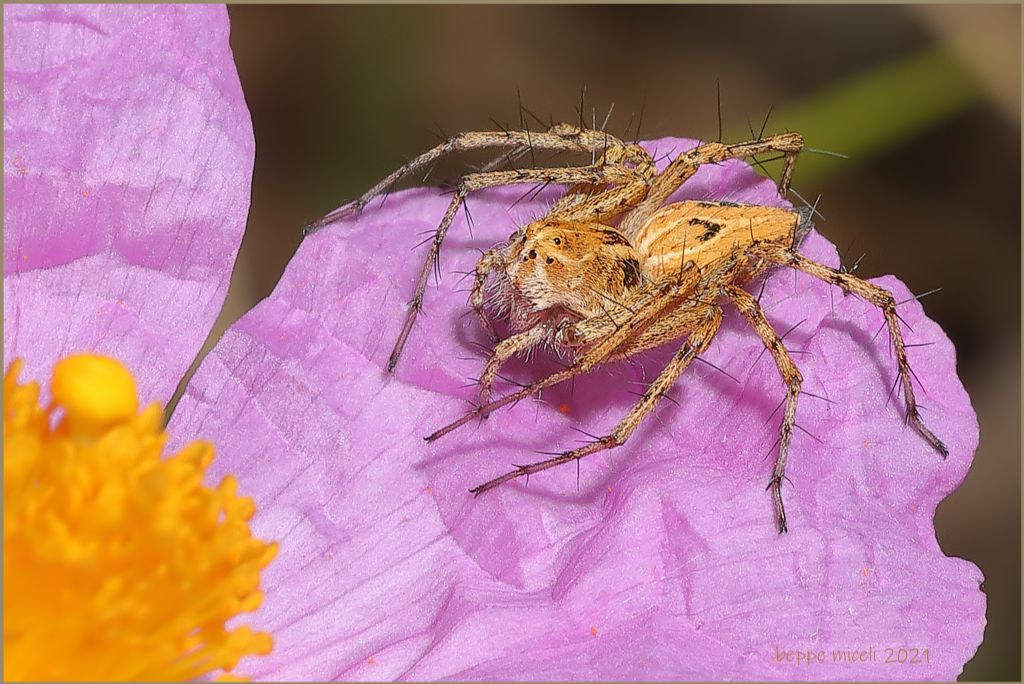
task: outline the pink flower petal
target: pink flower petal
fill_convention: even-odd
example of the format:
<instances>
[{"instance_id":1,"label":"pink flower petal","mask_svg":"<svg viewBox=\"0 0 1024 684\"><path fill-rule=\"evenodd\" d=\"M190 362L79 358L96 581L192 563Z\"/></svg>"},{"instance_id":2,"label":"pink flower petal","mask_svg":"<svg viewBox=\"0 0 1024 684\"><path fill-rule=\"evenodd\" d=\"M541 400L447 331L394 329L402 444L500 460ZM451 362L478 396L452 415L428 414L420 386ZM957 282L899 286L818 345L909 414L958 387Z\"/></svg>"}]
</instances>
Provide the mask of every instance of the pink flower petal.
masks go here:
<instances>
[{"instance_id":1,"label":"pink flower petal","mask_svg":"<svg viewBox=\"0 0 1024 684\"><path fill-rule=\"evenodd\" d=\"M54 360L70 352L87 349L109 354L125 362L138 378L142 399L166 401L197 353L223 303L248 210L254 146L251 124L228 43L228 17L223 6L23 6L4 6L4 358L26 357L27 377L48 377Z\"/></svg>"},{"instance_id":2,"label":"pink flower petal","mask_svg":"<svg viewBox=\"0 0 1024 684\"><path fill-rule=\"evenodd\" d=\"M777 369L753 333L733 311L705 358L740 381L698 363L671 392L679 406L667 402L619 449L540 474L473 499L467 489L547 452L577 445L581 430L605 435L636 400L627 390L645 371L622 362L544 394L542 403L523 402L428 446L421 437L466 411L483 358L472 342L484 341L456 273L469 270L479 255L549 204L555 189L508 209L524 190L512 188L472 196L473 237L460 214L442 253L442 281L427 291L426 308L394 378L382 373L424 253L409 248L435 227L449 199L433 189L407 191L306 239L273 295L231 328L194 377L172 423L174 435L207 435L218 443L217 475L233 471L257 502L256 533L281 542L281 554L264 576L266 598L257 622L276 636L274 654L244 666L253 676L274 679L953 679L980 643L985 622L980 570L970 563L942 555L931 522L937 503L964 479L978 440L977 421L955 370L954 348L916 300L900 305L910 343L930 343L909 350L927 420L951 448L945 462L905 423L901 405L885 400L896 376L878 310L825 284L785 270L771 275L761 302L779 333L802 321L784 341L805 375L804 390L831 400L801 397L796 434L785 488L791 532L777 534L767 485L780 416L771 414L785 393ZM772 185L738 162L702 168L678 196L780 204ZM814 232L801 249L809 257L836 266L836 251ZM557 367L543 359L509 364L508 374L521 381ZM675 349L670 345L642 360L649 379ZM910 296L898 279L878 279L901 300ZM834 662L840 652L874 653L863 662ZM796 662L796 652L822 652L823 663ZM660 141L661 152L684 149L694 141Z\"/></svg>"}]
</instances>

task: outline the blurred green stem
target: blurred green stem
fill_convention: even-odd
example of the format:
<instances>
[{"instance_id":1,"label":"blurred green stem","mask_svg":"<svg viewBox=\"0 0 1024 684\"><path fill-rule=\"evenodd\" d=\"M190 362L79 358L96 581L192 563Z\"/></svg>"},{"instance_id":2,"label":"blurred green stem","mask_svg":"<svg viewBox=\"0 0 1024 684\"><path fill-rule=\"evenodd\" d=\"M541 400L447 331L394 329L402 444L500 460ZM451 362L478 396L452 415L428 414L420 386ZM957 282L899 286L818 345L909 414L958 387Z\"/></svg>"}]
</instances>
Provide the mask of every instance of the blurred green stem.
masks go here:
<instances>
[{"instance_id":1,"label":"blurred green stem","mask_svg":"<svg viewBox=\"0 0 1024 684\"><path fill-rule=\"evenodd\" d=\"M968 71L953 54L941 48L927 50L897 61L891 61L779 108L772 116L772 121L781 122L788 129L803 132L808 147L828 150L850 156L849 160L805 152L796 166L795 179L814 185L851 163L861 162L876 154L922 134L930 128L952 117L980 99L984 92ZM745 131L737 139L744 137L750 132Z\"/></svg>"}]
</instances>

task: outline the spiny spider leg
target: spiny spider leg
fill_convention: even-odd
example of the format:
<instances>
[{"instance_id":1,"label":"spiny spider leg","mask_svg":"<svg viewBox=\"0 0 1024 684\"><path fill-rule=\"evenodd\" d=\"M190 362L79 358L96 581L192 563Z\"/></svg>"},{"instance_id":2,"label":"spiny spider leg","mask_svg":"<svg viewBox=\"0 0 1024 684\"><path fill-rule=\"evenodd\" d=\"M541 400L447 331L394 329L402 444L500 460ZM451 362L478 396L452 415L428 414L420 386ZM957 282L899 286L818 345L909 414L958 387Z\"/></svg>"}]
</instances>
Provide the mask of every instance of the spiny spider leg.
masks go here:
<instances>
[{"instance_id":1,"label":"spiny spider leg","mask_svg":"<svg viewBox=\"0 0 1024 684\"><path fill-rule=\"evenodd\" d=\"M634 179L613 188L601 188L585 184L572 187L549 211L548 216L573 221L605 222L633 209L647 196L649 186L657 174L655 163L645 149L636 144L624 144L611 147L606 145L602 164L621 165L632 164ZM551 130L567 127L560 124Z\"/></svg>"},{"instance_id":2,"label":"spiny spider leg","mask_svg":"<svg viewBox=\"0 0 1024 684\"><path fill-rule=\"evenodd\" d=\"M700 145L676 157L652 182L647 196L620 225L620 230L629 236L642 227L650 216L661 207L670 196L704 164L716 164L729 159L740 159L770 151L784 152L785 156L785 165L779 184L779 191L783 196L788 190L793 166L797 155L803 147L803 137L797 133L785 133L757 140L731 145L712 143Z\"/></svg>"},{"instance_id":3,"label":"spiny spider leg","mask_svg":"<svg viewBox=\"0 0 1024 684\"><path fill-rule=\"evenodd\" d=\"M404 347L416 318L423 307L423 297L432 267L436 267L441 245L458 210L470 192L503 185L535 183L543 182L561 184L614 182L633 180L633 172L621 166L588 166L559 168L527 169L464 175L459 184L431 242L429 250L417 280L416 288L404 324L388 361L387 369L389 373L393 371Z\"/></svg>"},{"instance_id":4,"label":"spiny spider leg","mask_svg":"<svg viewBox=\"0 0 1024 684\"><path fill-rule=\"evenodd\" d=\"M779 532L783 533L787 531L787 524L781 489L786 467L797 405L803 378L792 359L783 345L782 341L765 316L762 309L753 296L741 288L729 285L722 288L725 293L756 332L775 360L787 388L785 407L780 429L779 452L768 487L772 492Z\"/></svg>"},{"instance_id":5,"label":"spiny spider leg","mask_svg":"<svg viewBox=\"0 0 1024 684\"><path fill-rule=\"evenodd\" d=\"M502 265L503 260L499 249L491 249L484 253L476 265L474 271L475 278L470 297L470 302L479 320L493 343L498 342L498 336L485 310L484 304L485 300L485 289L487 278L492 270Z\"/></svg>"},{"instance_id":6,"label":"spiny spider leg","mask_svg":"<svg viewBox=\"0 0 1024 684\"><path fill-rule=\"evenodd\" d=\"M635 208L647 195L651 179L639 174L620 185L592 193L568 193L554 205L548 214L549 217L569 221L606 222Z\"/></svg>"},{"instance_id":7,"label":"spiny spider leg","mask_svg":"<svg viewBox=\"0 0 1024 684\"><path fill-rule=\"evenodd\" d=\"M661 285L651 282L646 288L635 293L629 301L633 308L622 305L604 313L574 322L565 322L554 329L554 336L558 343L566 348L583 348L606 338L628 322L634 311L662 295ZM484 405L490 401L490 388L501 366L514 355L531 348L544 340L552 332L547 323L542 323L500 342L487 362L479 380L480 403ZM629 359L632 355L655 345L648 339L648 334L654 326L663 327L665 322L676 321L676 330L683 332L692 330L698 322L692 311L686 316L676 316L678 312L687 309L687 303L682 303L663 316L655 317L649 326L637 328L636 332L602 362L606 362L622 358ZM663 332L657 338L663 341Z\"/></svg>"},{"instance_id":8,"label":"spiny spider leg","mask_svg":"<svg viewBox=\"0 0 1024 684\"><path fill-rule=\"evenodd\" d=\"M896 310L897 304L891 292L852 275L820 264L777 244L763 244L750 251L775 263L794 268L858 296L881 309L888 327L896 355L899 377L903 386L907 420L944 459L948 456L948 448L922 421L919 414L911 381L912 373L906 354L906 346L899 325L899 318Z\"/></svg>"},{"instance_id":9,"label":"spiny spider leg","mask_svg":"<svg viewBox=\"0 0 1024 684\"><path fill-rule=\"evenodd\" d=\"M557 132L536 132L509 130L497 132L467 132L456 135L406 163L384 178L354 201L307 225L304 230L305 236L349 215L357 214L375 197L387 191L408 174L454 152L500 147L518 147L573 151L589 151L593 145L600 145L607 141L608 145L626 147L625 143L598 131L587 131L564 126L556 126L552 130Z\"/></svg>"},{"instance_id":10,"label":"spiny spider leg","mask_svg":"<svg viewBox=\"0 0 1024 684\"><path fill-rule=\"evenodd\" d=\"M603 362L663 311L680 303L680 292L688 292L688 287L674 279L660 284L656 293L611 334L604 337L579 356L572 365L503 397L469 411L456 421L439 429L424 439L428 442L432 442L479 417L487 415L497 409L532 395L543 389L589 371ZM689 289L692 289L692 281L696 276L697 269L691 268L682 274L690 278Z\"/></svg>"},{"instance_id":11,"label":"spiny spider leg","mask_svg":"<svg viewBox=\"0 0 1024 684\"><path fill-rule=\"evenodd\" d=\"M497 344L493 353L486 363L482 372L479 383L479 396L481 405L486 405L490 400L491 387L500 369L501 365L517 354L535 346L544 340L548 331L545 323L540 323L524 331L506 338Z\"/></svg>"},{"instance_id":12,"label":"spiny spider leg","mask_svg":"<svg viewBox=\"0 0 1024 684\"><path fill-rule=\"evenodd\" d=\"M695 329L655 380L649 386L639 401L609 434L581 447L568 451L546 460L518 467L514 470L469 490L476 496L517 477L525 476L585 457L592 454L624 444L636 428L655 407L659 399L664 396L695 357L705 351L721 325L722 315L720 307L708 308L705 320Z\"/></svg>"},{"instance_id":13,"label":"spiny spider leg","mask_svg":"<svg viewBox=\"0 0 1024 684\"><path fill-rule=\"evenodd\" d=\"M589 130L566 124L555 124L545 132L550 135L555 135L565 140L568 144L563 148L545 148L557 151L572 151L581 152L599 148L602 152L602 161L607 164L616 162L631 163L635 168L654 167L653 161L648 153L641 147L633 143L627 143L615 136L603 130ZM532 150L534 137L539 134L528 130L524 124L520 132L525 134L527 142L502 155L496 157L478 169L480 171L492 171L497 169L503 164L513 164ZM502 126L503 133L509 131Z\"/></svg>"}]
</instances>

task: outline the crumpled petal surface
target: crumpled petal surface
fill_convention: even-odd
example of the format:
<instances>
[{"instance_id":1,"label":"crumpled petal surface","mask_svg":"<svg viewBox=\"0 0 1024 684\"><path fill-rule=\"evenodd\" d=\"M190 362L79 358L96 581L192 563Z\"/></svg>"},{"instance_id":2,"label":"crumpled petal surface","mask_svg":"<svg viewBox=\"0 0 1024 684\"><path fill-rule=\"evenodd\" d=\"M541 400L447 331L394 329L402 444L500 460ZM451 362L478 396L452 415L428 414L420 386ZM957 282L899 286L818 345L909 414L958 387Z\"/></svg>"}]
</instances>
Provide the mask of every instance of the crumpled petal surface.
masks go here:
<instances>
[{"instance_id":1,"label":"crumpled petal surface","mask_svg":"<svg viewBox=\"0 0 1024 684\"><path fill-rule=\"evenodd\" d=\"M54 361L68 353L87 349L123 360L137 378L141 401L167 401L208 333L222 305L247 217L254 152L252 126L228 43L228 18L224 6L4 6L4 362L24 356L27 377L48 377Z\"/></svg>"},{"instance_id":2,"label":"crumpled petal surface","mask_svg":"<svg viewBox=\"0 0 1024 684\"><path fill-rule=\"evenodd\" d=\"M927 420L951 448L946 462L906 425L901 404L885 400L896 376L879 310L806 276L780 270L770 277L762 301L779 334L803 320L785 339L805 377L804 389L835 403L804 395L799 406L794 438L785 492L791 532L777 535L767 484L784 388L770 355L734 311L704 358L739 381L701 363L690 369L660 408L618 449L540 474L473 498L466 490L519 464L580 443L579 431L605 435L635 400L629 383L654 376L674 348L647 355L642 368L619 363L544 394L542 403L523 402L428 446L421 437L466 411L482 363L481 334L456 271L468 271L480 254L551 203L554 189L509 209L524 188L508 188L471 196L472 238L461 213L442 252L442 281L427 290L426 307L394 378L382 373L424 253L411 247L436 226L450 198L431 188L403 192L305 240L274 293L229 330L195 376L170 426L175 435L204 435L221 445L215 476L232 471L258 503L255 533L281 542L281 554L265 575L266 600L257 623L275 635L275 653L246 666L250 675L270 679L954 679L980 643L985 623L981 572L969 562L944 556L934 539L934 508L966 475L978 438L977 420L955 370L954 347L914 300L900 306L910 343L932 343L909 350ZM676 196L780 204L772 184L737 162L703 168ZM801 250L810 257L837 266L834 246L813 232ZM510 363L508 374L519 382L555 368L549 360ZM778 662L778 652L825 650L825 664ZM876 650L876 662L832 663L832 650ZM884 663L887 646L919 648L917 663ZM903 300L911 295L895 277L876 279ZM662 140L658 154L690 147L694 141Z\"/></svg>"}]
</instances>

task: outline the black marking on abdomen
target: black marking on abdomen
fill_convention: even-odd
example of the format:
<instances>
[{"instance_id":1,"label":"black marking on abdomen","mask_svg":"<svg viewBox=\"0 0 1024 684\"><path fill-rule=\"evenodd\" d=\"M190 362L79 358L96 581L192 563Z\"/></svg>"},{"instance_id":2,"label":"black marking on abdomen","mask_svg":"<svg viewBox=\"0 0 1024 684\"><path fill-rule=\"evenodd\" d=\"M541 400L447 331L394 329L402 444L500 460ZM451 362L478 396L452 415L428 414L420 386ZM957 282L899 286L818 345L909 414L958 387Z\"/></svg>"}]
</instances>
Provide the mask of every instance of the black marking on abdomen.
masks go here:
<instances>
[{"instance_id":1,"label":"black marking on abdomen","mask_svg":"<svg viewBox=\"0 0 1024 684\"><path fill-rule=\"evenodd\" d=\"M689 225L700 225L706 228L705 232L698 237L698 238L702 243L715 236L721 229L721 224L710 221L706 219L696 218L691 218L689 221Z\"/></svg>"}]
</instances>

